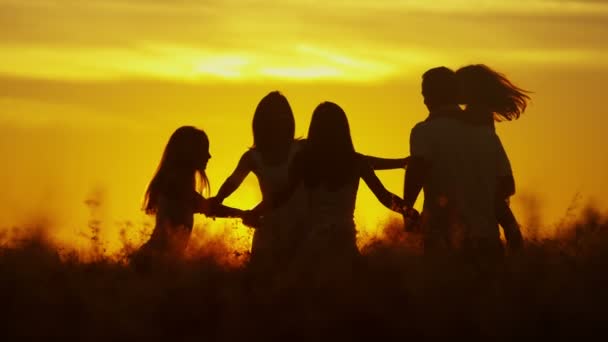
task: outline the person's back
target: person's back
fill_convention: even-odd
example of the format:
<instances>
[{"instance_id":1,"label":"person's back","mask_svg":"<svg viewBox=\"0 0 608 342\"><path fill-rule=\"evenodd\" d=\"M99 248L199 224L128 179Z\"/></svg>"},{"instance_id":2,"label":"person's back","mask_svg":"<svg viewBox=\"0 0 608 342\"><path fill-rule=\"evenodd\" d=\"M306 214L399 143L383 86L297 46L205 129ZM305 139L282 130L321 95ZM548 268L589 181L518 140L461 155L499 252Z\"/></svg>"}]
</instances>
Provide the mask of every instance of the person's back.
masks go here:
<instances>
[{"instance_id":1,"label":"person's back","mask_svg":"<svg viewBox=\"0 0 608 342\"><path fill-rule=\"evenodd\" d=\"M171 135L163 153L159 166L146 191L143 210L148 214L154 215L156 220L154 229L148 241L136 252L132 256L132 260L137 264L150 256L177 257L182 256L187 245L193 228L194 214L198 213L218 217L242 217L244 213L240 210L221 205L211 206L208 200L201 195L202 190L209 185L205 171L208 162L211 157L209 150L209 141L205 132L190 126L182 126Z\"/></svg>"},{"instance_id":2,"label":"person's back","mask_svg":"<svg viewBox=\"0 0 608 342\"><path fill-rule=\"evenodd\" d=\"M478 125L471 125L462 120L462 111L458 106L458 88L454 71L444 67L430 69L423 75L422 90L425 103L429 109L429 117L412 129L410 139L411 162L406 173L404 192L407 205L412 205L422 187L425 196L422 220L425 234L425 253L435 254L447 251L465 243L488 241L494 246L499 237L494 205L499 168L505 165L498 138L492 131Z\"/></svg>"},{"instance_id":3,"label":"person's back","mask_svg":"<svg viewBox=\"0 0 608 342\"><path fill-rule=\"evenodd\" d=\"M249 173L253 172L258 180L263 200L272 200L275 194L283 189L287 182L288 166L300 145L299 140L295 139L295 121L291 107L285 96L276 90L266 95L258 104L255 110L252 122L253 146L245 152L238 163L237 167L220 188L213 202L220 203L237 189ZM298 221L297 205L282 202L282 208L270 214L263 223L254 233L251 251L251 263L259 265L263 268L273 269L277 260L285 259L283 251L291 248L290 241L294 239L293 223Z\"/></svg>"},{"instance_id":4,"label":"person's back","mask_svg":"<svg viewBox=\"0 0 608 342\"><path fill-rule=\"evenodd\" d=\"M146 244L146 248L150 248L171 254L175 254L185 250L188 241L193 228L194 220L193 216L196 212L196 196L200 195L194 191L190 193L178 194L167 191L164 191L166 195L159 195L155 217L155 227L151 235L149 240Z\"/></svg>"},{"instance_id":5,"label":"person's back","mask_svg":"<svg viewBox=\"0 0 608 342\"><path fill-rule=\"evenodd\" d=\"M354 212L359 179L363 179L382 204L394 211L404 214L403 200L386 190L373 171L372 163L375 158L370 159L355 151L346 114L336 103L324 102L318 106L313 113L305 146L294 158L289 170L289 183L286 189L272 201L264 200L255 210L262 213L271 213L294 194L295 190L299 188L303 190L306 198L306 222L307 230L298 249L294 269L306 272L311 271L318 274L326 274L347 271L356 264L358 253L356 242L356 232L354 220Z\"/></svg>"},{"instance_id":6,"label":"person's back","mask_svg":"<svg viewBox=\"0 0 608 342\"><path fill-rule=\"evenodd\" d=\"M252 262L261 263L265 267L272 268L271 264L282 263L292 251L304 228L302 223L305 212L304 197L302 190L298 189L293 196L266 216L261 227L256 230L252 244ZM303 141L295 140L290 146L287 158L277 163L270 163L264 159L261 153L254 148L249 151L252 163L252 170L258 180L263 200L271 200L282 190L287 186L289 166L297 152L302 148Z\"/></svg>"},{"instance_id":7,"label":"person's back","mask_svg":"<svg viewBox=\"0 0 608 342\"><path fill-rule=\"evenodd\" d=\"M310 215L309 220L311 223L311 229L320 228L333 225L344 224L349 224L353 222L356 198L359 182L359 177L353 177L352 181L347 182L335 189L330 189L321 185L310 188L307 188L307 204Z\"/></svg>"},{"instance_id":8,"label":"person's back","mask_svg":"<svg viewBox=\"0 0 608 342\"><path fill-rule=\"evenodd\" d=\"M345 170L341 177L341 181L334 184L329 184L322 182L305 186L306 210L308 214L306 222L309 227L309 236L323 240L336 242L331 248L340 249L356 253L356 231L354 219L354 215L356 200L360 177L359 172L360 164L365 163L365 158L361 155L355 152L356 160L353 169L349 170ZM334 237L330 239L327 239L328 234Z\"/></svg>"},{"instance_id":9,"label":"person's back","mask_svg":"<svg viewBox=\"0 0 608 342\"><path fill-rule=\"evenodd\" d=\"M263 198L270 196L284 188L287 184L288 168L293 158L301 148L303 141L294 140L290 145L286 157L279 161L274 163L270 163L264 159L262 153L255 148L253 148L246 153L249 153L252 161L252 170L258 179L258 180Z\"/></svg>"},{"instance_id":10,"label":"person's back","mask_svg":"<svg viewBox=\"0 0 608 342\"><path fill-rule=\"evenodd\" d=\"M498 162L496 151L496 136L487 130L466 124L456 118L442 117L418 124L412 132L413 139L424 136L426 146L412 146L412 155L423 155L432 165L424 189L425 194L424 209L431 232L441 234L442 231L453 236L463 233L472 238L478 237L497 238L498 234L493 202L495 191Z\"/></svg>"},{"instance_id":11,"label":"person's back","mask_svg":"<svg viewBox=\"0 0 608 342\"><path fill-rule=\"evenodd\" d=\"M462 67L456 71L459 86L460 102L466 106L464 119L472 124L484 126L491 131L495 131L494 125L495 121L511 120L518 119L525 110L530 99L527 91L515 85L503 74L498 72L483 64L474 64ZM523 245L523 239L519 225L509 206L509 197L515 194L515 181L505 152L501 145L501 152L504 157L506 165L499 176L496 202L496 209L498 221L503 228L507 244L510 251L518 251Z\"/></svg>"}]
</instances>

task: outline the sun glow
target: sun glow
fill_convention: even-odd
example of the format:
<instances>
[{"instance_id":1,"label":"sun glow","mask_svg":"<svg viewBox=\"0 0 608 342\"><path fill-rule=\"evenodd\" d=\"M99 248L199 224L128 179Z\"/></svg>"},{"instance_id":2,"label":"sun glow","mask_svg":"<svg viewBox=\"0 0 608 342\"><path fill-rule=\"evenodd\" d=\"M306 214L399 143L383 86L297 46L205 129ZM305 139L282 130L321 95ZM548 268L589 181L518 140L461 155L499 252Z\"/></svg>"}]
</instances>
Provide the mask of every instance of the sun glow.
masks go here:
<instances>
[{"instance_id":1,"label":"sun glow","mask_svg":"<svg viewBox=\"0 0 608 342\"><path fill-rule=\"evenodd\" d=\"M31 77L81 79L92 79L156 78L189 81L235 80L242 81L252 81L269 79L282 80L331 80L361 82L382 80L396 75L398 69L395 61L389 60L390 56L359 57L356 53L335 51L309 45L286 46L284 54L277 54L252 51L222 51L176 46L146 45L136 49L55 48L39 47L0 47L0 51L4 56L4 63L0 66L0 70L10 74L22 74Z\"/></svg>"},{"instance_id":2,"label":"sun glow","mask_svg":"<svg viewBox=\"0 0 608 342\"><path fill-rule=\"evenodd\" d=\"M409 130L428 114L420 95L420 75L429 68L441 65L456 68L466 64L485 63L507 74L514 83L532 91L532 103L520 120L496 125L517 177L518 192L512 201L517 209L518 198L537 196L547 201L532 207L545 210L550 218L562 216L576 192L602 199L608 191L608 155L597 148L605 145L605 80L608 76L608 4L601 1L565 0L436 0L369 0L335 1L307 0L206 1L66 0L0 0L0 153L3 157L0 179L5 180L0 196L0 244L13 227L49 226L49 235L77 249L87 250L93 241L104 241L105 253L119 253L124 238L141 244L152 230L150 220L140 212L141 194L156 167L168 135L180 125L196 125L209 132L213 155L208 172L215 190L228 177L244 151L251 146L251 117L259 100L271 90L280 90L288 97L296 117L296 136L305 138L312 110L322 101L335 101L347 111L354 143L361 153L392 158L407 156ZM207 220L197 217L192 254L227 249L230 253L246 253L252 232L235 220ZM359 246L380 235L388 213L362 182L358 196L356 218L361 230ZM259 202L259 185L251 178L225 204L248 210ZM387 188L398 195L402 193L403 170L377 173ZM102 205L93 212L83 202L97 186L108 191ZM98 240L91 240L91 225L98 221L101 232ZM524 200L517 214L532 210Z\"/></svg>"}]
</instances>

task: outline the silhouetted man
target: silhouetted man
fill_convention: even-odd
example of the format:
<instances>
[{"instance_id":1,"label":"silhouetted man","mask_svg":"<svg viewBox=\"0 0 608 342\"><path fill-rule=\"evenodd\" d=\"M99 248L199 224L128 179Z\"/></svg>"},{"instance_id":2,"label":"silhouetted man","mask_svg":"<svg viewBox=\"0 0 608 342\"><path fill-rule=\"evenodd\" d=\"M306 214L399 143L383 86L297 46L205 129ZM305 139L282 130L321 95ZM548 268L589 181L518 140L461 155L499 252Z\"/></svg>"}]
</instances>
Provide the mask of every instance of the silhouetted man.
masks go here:
<instances>
[{"instance_id":1,"label":"silhouetted man","mask_svg":"<svg viewBox=\"0 0 608 342\"><path fill-rule=\"evenodd\" d=\"M465 123L462 119L462 112L458 104L458 85L454 71L444 67L429 69L422 77L422 93L425 104L429 110L429 117L424 121L419 123L412 129L410 137L410 152L411 158L405 175L404 194L406 205L412 206L422 188L425 195L421 223L424 236L425 254L443 253L455 247L463 247L466 252L489 254L501 253L501 245L494 206L498 175L507 172L500 169L506 156L495 133Z\"/></svg>"}]
</instances>

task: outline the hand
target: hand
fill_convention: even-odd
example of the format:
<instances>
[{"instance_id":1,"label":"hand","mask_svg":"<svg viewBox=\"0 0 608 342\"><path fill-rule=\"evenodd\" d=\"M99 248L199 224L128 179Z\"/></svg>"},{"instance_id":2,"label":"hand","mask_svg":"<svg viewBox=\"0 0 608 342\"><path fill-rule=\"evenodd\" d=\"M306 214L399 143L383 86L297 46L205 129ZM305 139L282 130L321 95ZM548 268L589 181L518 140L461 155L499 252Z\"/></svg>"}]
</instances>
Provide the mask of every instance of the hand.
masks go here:
<instances>
[{"instance_id":1,"label":"hand","mask_svg":"<svg viewBox=\"0 0 608 342\"><path fill-rule=\"evenodd\" d=\"M209 205L208 210L208 216L215 216L218 211L219 206L222 204L222 200L221 202L217 197L211 197L207 199Z\"/></svg>"},{"instance_id":2,"label":"hand","mask_svg":"<svg viewBox=\"0 0 608 342\"><path fill-rule=\"evenodd\" d=\"M421 229L420 228L419 221L415 220L413 220L405 215L403 217L403 227L404 231L412 233L417 232Z\"/></svg>"},{"instance_id":3,"label":"hand","mask_svg":"<svg viewBox=\"0 0 608 342\"><path fill-rule=\"evenodd\" d=\"M222 202L224 201L217 197L209 197L208 200L212 205L216 206L222 204Z\"/></svg>"},{"instance_id":4,"label":"hand","mask_svg":"<svg viewBox=\"0 0 608 342\"><path fill-rule=\"evenodd\" d=\"M404 230L408 232L414 232L419 230L420 226L419 217L420 217L419 212L412 208L404 208L403 212L402 213L404 221Z\"/></svg>"},{"instance_id":5,"label":"hand","mask_svg":"<svg viewBox=\"0 0 608 342\"><path fill-rule=\"evenodd\" d=\"M402 210L403 216L415 221L417 221L418 220L420 216L419 212L415 209L413 208L403 207Z\"/></svg>"},{"instance_id":6,"label":"hand","mask_svg":"<svg viewBox=\"0 0 608 342\"><path fill-rule=\"evenodd\" d=\"M259 214L252 210L248 210L243 212L242 219L243 224L251 228L257 229L261 226L262 218Z\"/></svg>"}]
</instances>

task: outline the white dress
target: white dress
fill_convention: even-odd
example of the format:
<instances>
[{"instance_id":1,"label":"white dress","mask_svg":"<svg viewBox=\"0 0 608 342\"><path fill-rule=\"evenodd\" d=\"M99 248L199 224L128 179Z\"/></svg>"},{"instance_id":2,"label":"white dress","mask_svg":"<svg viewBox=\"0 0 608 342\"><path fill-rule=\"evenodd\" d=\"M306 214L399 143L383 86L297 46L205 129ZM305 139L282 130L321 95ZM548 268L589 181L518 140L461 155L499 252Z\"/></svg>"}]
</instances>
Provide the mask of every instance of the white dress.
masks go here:
<instances>
[{"instance_id":1,"label":"white dress","mask_svg":"<svg viewBox=\"0 0 608 342\"><path fill-rule=\"evenodd\" d=\"M336 189L328 189L323 183L306 189L307 207L307 223L309 227L309 231L302 243L302 253L322 258L343 257L350 258L358 253L356 245L356 232L354 220L354 213L359 181L359 177L347 182Z\"/></svg>"},{"instance_id":2,"label":"white dress","mask_svg":"<svg viewBox=\"0 0 608 342\"><path fill-rule=\"evenodd\" d=\"M294 193L287 202L266 215L261 226L254 233L251 252L252 262L263 263L269 266L278 262L283 262L294 249L300 238L303 227L301 223L306 212L302 190L301 186ZM260 153L255 149L249 150L254 164L253 171L257 177L264 200L268 200L287 187L288 179L288 172L290 164L304 142L294 141L290 148L288 156L285 161L276 165L270 165L265 163Z\"/></svg>"}]
</instances>

